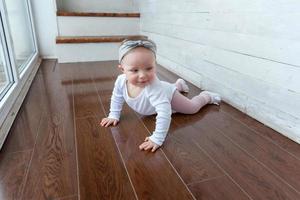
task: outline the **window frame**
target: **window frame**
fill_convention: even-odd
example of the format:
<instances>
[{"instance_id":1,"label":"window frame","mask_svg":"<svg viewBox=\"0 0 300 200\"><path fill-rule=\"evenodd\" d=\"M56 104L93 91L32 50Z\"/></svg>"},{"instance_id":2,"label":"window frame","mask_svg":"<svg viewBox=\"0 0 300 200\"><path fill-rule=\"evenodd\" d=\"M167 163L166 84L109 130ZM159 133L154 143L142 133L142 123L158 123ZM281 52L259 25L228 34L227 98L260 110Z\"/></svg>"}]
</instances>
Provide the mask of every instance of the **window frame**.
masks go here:
<instances>
[{"instance_id":1,"label":"window frame","mask_svg":"<svg viewBox=\"0 0 300 200\"><path fill-rule=\"evenodd\" d=\"M13 81L11 85L6 90L5 94L0 100L0 125L1 129L0 134L0 149L8 132L8 127L10 127L17 112L14 111L18 111L25 97L30 84L38 68L40 61L35 29L33 21L32 6L30 0L25 0L26 2L30 23L30 27L33 40L34 49L34 53L29 57L23 70L19 74L17 67L14 52L12 40L10 33L7 16L6 15L5 5L4 1L0 1L0 14L2 23L0 28L2 32L1 35L1 42L3 38L7 50L3 53L6 54L10 65L11 69L10 75Z\"/></svg>"}]
</instances>

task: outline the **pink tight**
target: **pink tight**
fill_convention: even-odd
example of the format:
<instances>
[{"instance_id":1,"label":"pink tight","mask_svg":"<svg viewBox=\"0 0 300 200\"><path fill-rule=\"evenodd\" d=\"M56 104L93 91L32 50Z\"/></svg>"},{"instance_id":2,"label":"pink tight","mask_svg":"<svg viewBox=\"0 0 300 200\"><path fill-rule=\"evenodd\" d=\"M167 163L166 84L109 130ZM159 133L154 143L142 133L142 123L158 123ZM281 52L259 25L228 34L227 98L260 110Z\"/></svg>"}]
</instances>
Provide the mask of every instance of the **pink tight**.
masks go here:
<instances>
[{"instance_id":1,"label":"pink tight","mask_svg":"<svg viewBox=\"0 0 300 200\"><path fill-rule=\"evenodd\" d=\"M191 99L188 98L181 94L180 91L182 91L182 86L176 82L175 84L177 89L174 93L173 96L171 103L171 108L177 112L185 114L192 114L196 113L204 106L210 102L210 96L209 96L205 94L200 94L196 96L195 96Z\"/></svg>"}]
</instances>

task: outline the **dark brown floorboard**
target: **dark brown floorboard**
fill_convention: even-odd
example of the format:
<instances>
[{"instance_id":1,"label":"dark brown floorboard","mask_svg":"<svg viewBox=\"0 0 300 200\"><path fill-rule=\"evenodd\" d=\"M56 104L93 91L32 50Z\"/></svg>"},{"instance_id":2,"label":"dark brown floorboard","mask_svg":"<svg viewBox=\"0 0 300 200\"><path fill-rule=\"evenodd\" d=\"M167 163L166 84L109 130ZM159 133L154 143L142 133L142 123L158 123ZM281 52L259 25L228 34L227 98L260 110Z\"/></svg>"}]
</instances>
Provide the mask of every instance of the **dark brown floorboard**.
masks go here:
<instances>
[{"instance_id":1,"label":"dark brown floorboard","mask_svg":"<svg viewBox=\"0 0 300 200\"><path fill-rule=\"evenodd\" d=\"M74 64L73 69L73 79L82 78L90 81L74 84L73 92L76 123L76 133L78 152L79 174L79 178L80 194L81 200L100 199L135 199L135 195L129 179L109 129L99 126L99 119L104 117L104 115L99 97L94 83L91 77L86 65ZM62 64L61 67L65 67Z\"/></svg>"},{"instance_id":2,"label":"dark brown floorboard","mask_svg":"<svg viewBox=\"0 0 300 200\"><path fill-rule=\"evenodd\" d=\"M221 132L225 136L258 161L269 169L274 173L293 187L298 191L300 191L300 160L296 159L292 156L281 149L276 145L270 141L265 139L261 135L250 129L245 125L240 123L223 112L216 113L212 113L211 115L207 115L207 118L203 119L203 123L210 123Z\"/></svg>"},{"instance_id":3,"label":"dark brown floorboard","mask_svg":"<svg viewBox=\"0 0 300 200\"><path fill-rule=\"evenodd\" d=\"M20 109L12 126L10 132L15 134L8 134L5 142L1 150L1 153L9 153L13 152L33 149L41 117L43 113L42 99L43 99L42 95L42 91L40 85L41 81L40 76L37 75L34 79L32 84L24 100L23 105Z\"/></svg>"},{"instance_id":4,"label":"dark brown floorboard","mask_svg":"<svg viewBox=\"0 0 300 200\"><path fill-rule=\"evenodd\" d=\"M214 200L235 200L233 199L243 200L250 199L242 192L241 192L240 188L231 181L228 177L224 176L217 178L197 183L192 183L194 184L189 185L189 187L197 199Z\"/></svg>"},{"instance_id":5,"label":"dark brown floorboard","mask_svg":"<svg viewBox=\"0 0 300 200\"><path fill-rule=\"evenodd\" d=\"M288 139L227 104L222 102L220 107L211 105L205 107L195 115L173 114L168 136L162 148L155 153L140 151L137 146L155 129L155 116L140 116L125 105L119 125L111 128L99 127L99 121L108 113L111 94L115 79L120 72L115 61L68 64L57 64L55 60L44 60L24 101L0 153L0 199L50 199L54 200L115 199L262 199L300 199L299 173L300 145ZM162 80L173 82L179 77L160 67L157 72ZM200 93L200 89L190 84L189 98Z\"/></svg>"},{"instance_id":6,"label":"dark brown floorboard","mask_svg":"<svg viewBox=\"0 0 300 200\"><path fill-rule=\"evenodd\" d=\"M224 104L224 105L221 110L229 114L234 118L238 120L239 122L244 124L250 128L258 134L262 136L271 142L275 144L280 148L284 150L293 156L299 159L300 159L300 151L299 144L282 135L270 128L252 118L227 104Z\"/></svg>"},{"instance_id":7,"label":"dark brown floorboard","mask_svg":"<svg viewBox=\"0 0 300 200\"><path fill-rule=\"evenodd\" d=\"M68 94L72 95L72 90L66 87L62 87L60 83L61 74L68 73L68 68L56 68L56 61L44 61L40 67L40 70L42 74L42 83L43 96L46 97L43 103L46 112L42 118L35 147L30 166L23 195L23 199L52 199L77 194L77 181L76 162L75 158L76 154L74 142L74 128L72 102L69 101Z\"/></svg>"},{"instance_id":8,"label":"dark brown floorboard","mask_svg":"<svg viewBox=\"0 0 300 200\"><path fill-rule=\"evenodd\" d=\"M25 181L27 168L30 161L30 159L32 152L31 150L27 151L19 152L7 154L2 154L0 157L0 180L1 190L0 199L20 199Z\"/></svg>"},{"instance_id":9,"label":"dark brown floorboard","mask_svg":"<svg viewBox=\"0 0 300 200\"><path fill-rule=\"evenodd\" d=\"M170 129L169 134L163 146L164 153L165 153L170 161L183 179L185 183L190 184L194 182L197 182L222 176L225 173L217 166L216 166L208 156L200 150L199 150L195 144L188 141L180 140L173 136L183 131L180 129L182 128L174 129L172 123ZM153 132L155 127L155 117L153 116L151 117L141 117L141 119L150 132Z\"/></svg>"},{"instance_id":10,"label":"dark brown floorboard","mask_svg":"<svg viewBox=\"0 0 300 200\"><path fill-rule=\"evenodd\" d=\"M300 197L299 193L292 188L272 173L265 167L258 162L256 160L233 143L211 124L206 122L202 119L194 123L190 126L185 127L181 135L175 135L181 140L193 141L198 147L200 149L206 152L208 156L212 158L240 187L244 189L247 194L254 199L296 199ZM219 110L212 107L208 107L202 110L204 117L218 111ZM183 119L183 117L178 117L174 116L173 119L179 128L181 124L185 123L189 119Z\"/></svg>"},{"instance_id":11,"label":"dark brown floorboard","mask_svg":"<svg viewBox=\"0 0 300 200\"><path fill-rule=\"evenodd\" d=\"M58 200L78 200L78 196L73 196L75 197L69 197L57 199Z\"/></svg>"}]
</instances>

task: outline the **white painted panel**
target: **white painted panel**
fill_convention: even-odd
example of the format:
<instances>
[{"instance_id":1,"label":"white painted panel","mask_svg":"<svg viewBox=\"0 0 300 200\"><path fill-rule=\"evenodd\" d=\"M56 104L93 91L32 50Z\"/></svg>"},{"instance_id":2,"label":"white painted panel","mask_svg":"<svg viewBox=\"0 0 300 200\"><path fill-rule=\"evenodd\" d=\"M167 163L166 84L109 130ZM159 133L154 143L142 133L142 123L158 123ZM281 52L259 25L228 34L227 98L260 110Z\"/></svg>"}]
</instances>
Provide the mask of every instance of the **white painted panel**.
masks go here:
<instances>
[{"instance_id":1,"label":"white painted panel","mask_svg":"<svg viewBox=\"0 0 300 200\"><path fill-rule=\"evenodd\" d=\"M178 63L174 62L168 58L165 57L159 54L157 54L157 62L165 68L179 75L186 80L187 80L192 83L196 86L200 88L204 88L202 87L203 83L201 82L205 79L203 77L204 75L184 66Z\"/></svg>"},{"instance_id":2,"label":"white painted panel","mask_svg":"<svg viewBox=\"0 0 300 200\"><path fill-rule=\"evenodd\" d=\"M116 35L135 35L139 34L139 18L130 18L108 17L58 17L58 21L59 33L60 36L95 36Z\"/></svg>"},{"instance_id":3,"label":"white painted panel","mask_svg":"<svg viewBox=\"0 0 300 200\"><path fill-rule=\"evenodd\" d=\"M187 1L171 0L151 0L145 1L140 1L140 9L142 13L147 12L228 12L275 12L281 13L284 12L299 12L300 2L297 0L279 0L273 1L275 0L251 0L253 1L245 0L238 0L240 1L232 0L191 0Z\"/></svg>"},{"instance_id":4,"label":"white painted panel","mask_svg":"<svg viewBox=\"0 0 300 200\"><path fill-rule=\"evenodd\" d=\"M238 53L196 43L177 39L168 37L161 35L151 34L147 33L152 39L155 38L159 43L158 48L158 52L161 53L162 48L166 47L165 51L162 55L167 54L179 58L181 62L188 64L194 61L198 62L200 58L205 61L217 64L222 66L226 66L227 70L235 71L253 78L267 82L276 86L276 85L298 93L300 93L300 68L292 66L255 57Z\"/></svg>"},{"instance_id":5,"label":"white painted panel","mask_svg":"<svg viewBox=\"0 0 300 200\"><path fill-rule=\"evenodd\" d=\"M77 1L71 0L63 0L62 5L63 10L67 11L88 12L135 12L139 10L133 0L87 0L75 0Z\"/></svg>"},{"instance_id":6,"label":"white painted panel","mask_svg":"<svg viewBox=\"0 0 300 200\"><path fill-rule=\"evenodd\" d=\"M241 12L237 13L222 13L200 12L192 13L194 12L180 13L172 13L168 12L162 13L153 13L149 12L147 13L142 13L143 23L161 24L174 25L198 29L202 29L214 31L230 32L248 34L256 35L266 37L278 38L282 38L294 40L300 40L300 35L299 33L300 29L300 13L273 13L269 14L263 13L245 13ZM294 31L290 31L291 27Z\"/></svg>"},{"instance_id":7,"label":"white painted panel","mask_svg":"<svg viewBox=\"0 0 300 200\"><path fill-rule=\"evenodd\" d=\"M248 99L247 111L246 113L274 129L293 140L300 144L300 118L295 117L291 115L288 113L278 110L271 105L267 103L263 103L254 99Z\"/></svg>"},{"instance_id":8,"label":"white painted panel","mask_svg":"<svg viewBox=\"0 0 300 200\"><path fill-rule=\"evenodd\" d=\"M210 17L211 23L209 29L213 30L217 30L247 34L257 35L265 37L280 38L284 38L299 41L300 37L299 30L300 32L300 12L294 13L283 13L273 13L269 14L263 13L225 13L227 14L219 13L214 14Z\"/></svg>"},{"instance_id":9,"label":"white painted panel","mask_svg":"<svg viewBox=\"0 0 300 200\"><path fill-rule=\"evenodd\" d=\"M118 51L119 43L82 43L80 44L58 44L56 45L58 56L58 62L61 63L84 62L93 61L98 61L117 60L118 58Z\"/></svg>"},{"instance_id":10,"label":"white painted panel","mask_svg":"<svg viewBox=\"0 0 300 200\"><path fill-rule=\"evenodd\" d=\"M218 31L204 30L192 28L176 26L177 25L159 24L145 23L141 20L141 31L174 37L181 40L186 40L200 44L211 46L222 49L226 50L235 51L243 54L247 54L261 58L284 63L300 67L300 61L299 57L300 47L300 40L298 41L278 38L273 38L263 37L252 35Z\"/></svg>"}]
</instances>

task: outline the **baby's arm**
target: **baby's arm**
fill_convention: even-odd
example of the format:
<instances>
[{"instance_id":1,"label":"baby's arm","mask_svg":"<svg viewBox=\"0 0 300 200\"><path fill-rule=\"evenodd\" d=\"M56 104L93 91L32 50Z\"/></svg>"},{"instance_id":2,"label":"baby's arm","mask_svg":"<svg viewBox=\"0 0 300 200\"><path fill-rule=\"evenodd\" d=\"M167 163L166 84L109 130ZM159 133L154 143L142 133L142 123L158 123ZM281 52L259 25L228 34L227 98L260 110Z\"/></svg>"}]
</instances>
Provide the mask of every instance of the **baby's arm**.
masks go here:
<instances>
[{"instance_id":1,"label":"baby's arm","mask_svg":"<svg viewBox=\"0 0 300 200\"><path fill-rule=\"evenodd\" d=\"M103 118L99 125L107 127L111 125L112 125L116 126L119 121L123 104L124 104L124 99L122 93L121 83L120 76L119 76L115 83L111 99L110 108L110 112L108 117L107 118Z\"/></svg>"},{"instance_id":2,"label":"baby's arm","mask_svg":"<svg viewBox=\"0 0 300 200\"><path fill-rule=\"evenodd\" d=\"M153 106L155 107L157 113L155 130L151 136L146 138L145 141L138 147L142 150L150 150L153 152L160 147L163 143L168 132L171 121L171 117L172 111L170 103L166 100L160 100L162 101L158 103L154 102Z\"/></svg>"}]
</instances>

